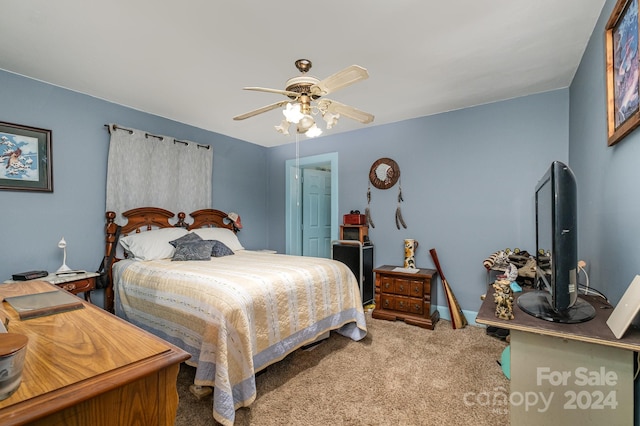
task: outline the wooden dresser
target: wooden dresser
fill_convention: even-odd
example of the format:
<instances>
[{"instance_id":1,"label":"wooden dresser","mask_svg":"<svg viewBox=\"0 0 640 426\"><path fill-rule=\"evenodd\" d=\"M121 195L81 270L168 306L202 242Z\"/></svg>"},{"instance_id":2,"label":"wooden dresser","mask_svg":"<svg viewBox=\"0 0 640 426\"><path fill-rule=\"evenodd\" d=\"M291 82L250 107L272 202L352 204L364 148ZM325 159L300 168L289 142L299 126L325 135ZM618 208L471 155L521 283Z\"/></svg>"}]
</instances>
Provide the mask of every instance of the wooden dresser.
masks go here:
<instances>
[{"instance_id":1,"label":"wooden dresser","mask_svg":"<svg viewBox=\"0 0 640 426\"><path fill-rule=\"evenodd\" d=\"M178 402L176 383L180 363L188 359L190 354L90 304L83 301L85 308L22 321L8 303L3 302L0 308L10 319L7 331L26 335L29 339L21 384L15 393L0 403L0 425L63 425L67 426L160 425L174 425ZM49 283L41 281L29 281L15 284L0 284L0 298L54 290L63 291Z\"/></svg>"},{"instance_id":2,"label":"wooden dresser","mask_svg":"<svg viewBox=\"0 0 640 426\"><path fill-rule=\"evenodd\" d=\"M431 313L431 305L436 303L435 298L436 292L433 288L432 283L437 272L431 269L418 269L416 273L411 273L395 271L396 266L385 265L375 269L375 308L372 314L373 318L389 320L403 319L407 324L417 325L424 328L433 329L439 318L439 313L436 308Z\"/></svg>"}]
</instances>

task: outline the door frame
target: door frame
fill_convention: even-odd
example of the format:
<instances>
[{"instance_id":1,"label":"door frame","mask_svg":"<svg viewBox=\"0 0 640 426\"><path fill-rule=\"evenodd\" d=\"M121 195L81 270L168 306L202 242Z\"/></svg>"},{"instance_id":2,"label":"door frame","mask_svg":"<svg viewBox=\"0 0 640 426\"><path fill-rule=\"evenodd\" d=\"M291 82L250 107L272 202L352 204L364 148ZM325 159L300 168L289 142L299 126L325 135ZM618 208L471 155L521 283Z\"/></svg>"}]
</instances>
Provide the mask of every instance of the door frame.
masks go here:
<instances>
[{"instance_id":1,"label":"door frame","mask_svg":"<svg viewBox=\"0 0 640 426\"><path fill-rule=\"evenodd\" d=\"M286 160L285 165L286 179L285 211L286 245L285 249L287 254L296 255L302 255L302 249L301 232L302 226L302 205L300 173L295 174L298 166L300 169L314 167L322 165L329 165L331 170L331 240L338 240L338 152L331 153L316 155L297 159Z\"/></svg>"}]
</instances>

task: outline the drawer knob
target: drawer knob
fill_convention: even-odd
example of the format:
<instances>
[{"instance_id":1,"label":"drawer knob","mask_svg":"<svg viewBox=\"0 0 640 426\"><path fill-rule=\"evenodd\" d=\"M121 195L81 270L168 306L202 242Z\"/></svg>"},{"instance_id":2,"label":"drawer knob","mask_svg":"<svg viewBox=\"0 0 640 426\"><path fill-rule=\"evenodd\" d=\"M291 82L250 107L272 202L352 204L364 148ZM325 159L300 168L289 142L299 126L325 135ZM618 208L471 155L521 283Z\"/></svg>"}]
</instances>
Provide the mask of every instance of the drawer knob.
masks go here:
<instances>
[{"instance_id":1,"label":"drawer knob","mask_svg":"<svg viewBox=\"0 0 640 426\"><path fill-rule=\"evenodd\" d=\"M65 284L61 287L65 290L70 292L71 291L75 290L76 287L74 283L67 283L69 284Z\"/></svg>"}]
</instances>

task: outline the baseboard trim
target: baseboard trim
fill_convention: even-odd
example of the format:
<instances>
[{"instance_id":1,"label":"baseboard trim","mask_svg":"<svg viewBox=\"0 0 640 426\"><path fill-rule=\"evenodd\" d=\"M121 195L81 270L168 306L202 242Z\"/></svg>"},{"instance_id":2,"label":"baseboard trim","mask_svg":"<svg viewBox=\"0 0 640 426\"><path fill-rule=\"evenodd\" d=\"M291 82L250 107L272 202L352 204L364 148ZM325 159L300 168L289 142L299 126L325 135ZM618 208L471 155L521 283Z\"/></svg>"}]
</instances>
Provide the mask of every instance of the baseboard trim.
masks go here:
<instances>
[{"instance_id":1,"label":"baseboard trim","mask_svg":"<svg viewBox=\"0 0 640 426\"><path fill-rule=\"evenodd\" d=\"M462 310L462 314L463 313L469 325L473 326L482 327L487 327L483 324L480 324L475 321L478 313L479 312L467 310ZM448 306L444 306L436 305L435 307L439 312L440 318L451 322L451 318Z\"/></svg>"}]
</instances>

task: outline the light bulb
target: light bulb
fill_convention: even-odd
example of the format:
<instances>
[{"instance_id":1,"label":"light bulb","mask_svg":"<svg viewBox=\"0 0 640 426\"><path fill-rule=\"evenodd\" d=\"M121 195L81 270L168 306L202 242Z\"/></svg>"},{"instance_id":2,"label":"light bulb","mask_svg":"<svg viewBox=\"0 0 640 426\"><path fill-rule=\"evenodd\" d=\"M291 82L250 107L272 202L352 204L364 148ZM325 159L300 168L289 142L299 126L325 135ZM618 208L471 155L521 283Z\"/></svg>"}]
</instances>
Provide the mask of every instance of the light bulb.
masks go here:
<instances>
[{"instance_id":1,"label":"light bulb","mask_svg":"<svg viewBox=\"0 0 640 426\"><path fill-rule=\"evenodd\" d=\"M330 129L337 124L339 117L340 119L340 114L334 114L329 112L325 112L323 115L323 119L325 120L327 129Z\"/></svg>"},{"instance_id":2,"label":"light bulb","mask_svg":"<svg viewBox=\"0 0 640 426\"><path fill-rule=\"evenodd\" d=\"M315 125L315 122L312 116L307 114L307 115L302 116L304 117L299 121L297 128L298 133L304 133L308 130L313 126Z\"/></svg>"},{"instance_id":3,"label":"light bulb","mask_svg":"<svg viewBox=\"0 0 640 426\"><path fill-rule=\"evenodd\" d=\"M322 130L315 124L313 124L305 133L306 136L310 138L316 137L322 134Z\"/></svg>"},{"instance_id":4,"label":"light bulb","mask_svg":"<svg viewBox=\"0 0 640 426\"><path fill-rule=\"evenodd\" d=\"M294 124L298 124L304 116L301 111L300 104L298 103L293 104L291 103L287 103L286 107L283 111L283 115L285 116L287 121Z\"/></svg>"}]
</instances>

